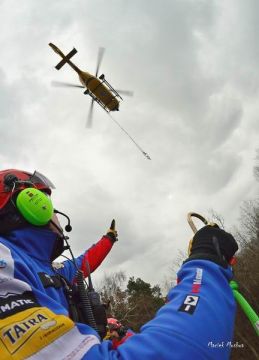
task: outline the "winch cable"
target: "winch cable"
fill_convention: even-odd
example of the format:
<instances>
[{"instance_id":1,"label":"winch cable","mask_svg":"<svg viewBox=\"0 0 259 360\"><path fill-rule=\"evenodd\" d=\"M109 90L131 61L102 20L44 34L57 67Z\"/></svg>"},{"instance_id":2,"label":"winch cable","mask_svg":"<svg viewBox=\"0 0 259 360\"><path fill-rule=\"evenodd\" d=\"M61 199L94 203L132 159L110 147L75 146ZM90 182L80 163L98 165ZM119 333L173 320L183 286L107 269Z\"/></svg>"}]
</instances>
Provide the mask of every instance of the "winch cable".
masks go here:
<instances>
[{"instance_id":1,"label":"winch cable","mask_svg":"<svg viewBox=\"0 0 259 360\"><path fill-rule=\"evenodd\" d=\"M117 120L115 120L115 118L109 113L110 118L114 121L117 125L131 140L141 152L148 160L151 160L151 158L140 146L126 130L121 126Z\"/></svg>"}]
</instances>

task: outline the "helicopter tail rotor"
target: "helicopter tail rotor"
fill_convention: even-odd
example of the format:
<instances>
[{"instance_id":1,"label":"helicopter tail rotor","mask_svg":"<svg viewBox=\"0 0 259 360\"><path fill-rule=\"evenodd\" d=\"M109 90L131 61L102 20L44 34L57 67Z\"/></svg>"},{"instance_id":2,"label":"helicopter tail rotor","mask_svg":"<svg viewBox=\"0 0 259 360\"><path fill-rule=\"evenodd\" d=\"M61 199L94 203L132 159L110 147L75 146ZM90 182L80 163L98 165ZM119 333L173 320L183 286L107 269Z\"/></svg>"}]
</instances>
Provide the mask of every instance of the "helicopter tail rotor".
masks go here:
<instances>
[{"instance_id":1,"label":"helicopter tail rotor","mask_svg":"<svg viewBox=\"0 0 259 360\"><path fill-rule=\"evenodd\" d=\"M55 45L53 43L49 43L49 45L53 50L55 52L61 56L62 58L62 60L54 67L58 70L60 70L71 58L72 57L77 53L77 51L74 47L67 55L64 55L62 51Z\"/></svg>"}]
</instances>

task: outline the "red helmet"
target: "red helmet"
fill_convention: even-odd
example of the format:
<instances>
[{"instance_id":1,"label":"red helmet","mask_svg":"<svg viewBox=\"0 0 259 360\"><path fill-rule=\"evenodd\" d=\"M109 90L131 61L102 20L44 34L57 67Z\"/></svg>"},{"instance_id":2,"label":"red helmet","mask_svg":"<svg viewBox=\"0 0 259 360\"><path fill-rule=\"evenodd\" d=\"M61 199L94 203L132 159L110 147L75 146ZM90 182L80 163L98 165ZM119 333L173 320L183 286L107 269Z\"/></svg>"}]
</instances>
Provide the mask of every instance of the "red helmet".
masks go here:
<instances>
[{"instance_id":1,"label":"red helmet","mask_svg":"<svg viewBox=\"0 0 259 360\"><path fill-rule=\"evenodd\" d=\"M51 181L39 172L35 171L32 174L28 172L20 170L14 169L9 169L7 170L0 171L0 212L7 204L13 194L27 187L34 187L40 190L43 190L47 192L47 194L51 195L51 188L55 188Z\"/></svg>"},{"instance_id":2,"label":"red helmet","mask_svg":"<svg viewBox=\"0 0 259 360\"><path fill-rule=\"evenodd\" d=\"M114 330L119 329L122 325L117 319L113 318L108 318L107 321L108 326L110 330Z\"/></svg>"}]
</instances>

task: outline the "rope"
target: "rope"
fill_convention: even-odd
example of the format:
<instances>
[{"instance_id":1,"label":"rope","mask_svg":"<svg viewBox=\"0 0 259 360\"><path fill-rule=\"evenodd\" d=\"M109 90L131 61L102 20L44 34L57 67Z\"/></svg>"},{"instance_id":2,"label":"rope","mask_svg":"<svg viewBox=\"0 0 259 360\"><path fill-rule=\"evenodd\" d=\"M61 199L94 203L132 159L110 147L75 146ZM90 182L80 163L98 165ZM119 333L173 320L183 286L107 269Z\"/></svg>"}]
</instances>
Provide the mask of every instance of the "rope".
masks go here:
<instances>
[{"instance_id":1,"label":"rope","mask_svg":"<svg viewBox=\"0 0 259 360\"><path fill-rule=\"evenodd\" d=\"M111 118L117 125L131 140L142 153L148 160L151 160L151 158L139 145L130 135L114 118L113 117L109 112L110 119Z\"/></svg>"}]
</instances>

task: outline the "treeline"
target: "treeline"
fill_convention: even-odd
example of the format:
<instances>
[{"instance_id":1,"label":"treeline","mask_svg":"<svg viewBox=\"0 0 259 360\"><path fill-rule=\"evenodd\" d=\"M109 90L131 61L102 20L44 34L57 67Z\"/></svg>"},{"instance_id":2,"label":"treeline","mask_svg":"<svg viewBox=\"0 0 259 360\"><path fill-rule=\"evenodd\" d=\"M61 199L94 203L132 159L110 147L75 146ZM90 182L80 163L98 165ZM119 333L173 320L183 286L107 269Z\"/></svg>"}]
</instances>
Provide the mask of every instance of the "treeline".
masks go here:
<instances>
[{"instance_id":1,"label":"treeline","mask_svg":"<svg viewBox=\"0 0 259 360\"><path fill-rule=\"evenodd\" d=\"M102 301L109 303L108 312L108 317L115 317L125 325L138 332L141 326L154 317L155 313L166 302L159 285L152 286L139 278L130 277L125 287L126 279L124 272L118 272L105 277L101 287ZM239 251L237 257L237 263L234 267L234 279L239 283L239 290L253 308L258 315L259 313L259 205L259 199L244 203L240 213L240 221L238 225L232 232L236 239L239 245ZM237 313L236 317L234 338L232 342L232 347L231 360L259 360L259 338L248 319L237 304ZM179 252L181 258L176 259L171 269L177 269L186 256ZM224 228L224 221L217 214L212 213L213 220ZM172 284L175 283L176 273L172 272L171 277L166 281ZM255 177L259 183L259 166L255 166L254 171ZM259 151L257 158L259 161Z\"/></svg>"},{"instance_id":2,"label":"treeline","mask_svg":"<svg viewBox=\"0 0 259 360\"><path fill-rule=\"evenodd\" d=\"M239 285L239 289L258 315L259 313L259 238L259 205L257 200L253 202L247 202L241 210L241 216L240 220L241 224L235 235L241 249L237 257L237 263L234 269L234 276ZM233 360L250 360L259 359L259 339L249 321L238 305L235 328L234 345L231 358Z\"/></svg>"},{"instance_id":3,"label":"treeline","mask_svg":"<svg viewBox=\"0 0 259 360\"><path fill-rule=\"evenodd\" d=\"M253 308L256 313L259 314L259 230L259 197L253 201L246 202L241 209L240 214L240 220L239 224L234 232L235 237L238 242L240 250L237 257L237 263L234 268L234 277L239 285L239 291L242 293ZM250 360L259 359L259 336L257 336L250 322L238 305L235 327L235 331L232 351L231 360ZM259 181L259 150L257 150L257 164L254 168L254 175L258 183Z\"/></svg>"},{"instance_id":4,"label":"treeline","mask_svg":"<svg viewBox=\"0 0 259 360\"><path fill-rule=\"evenodd\" d=\"M148 321L153 318L158 309L165 303L165 298L162 296L161 289L158 285L153 286L139 278L130 277L125 288L126 277L123 272L118 272L105 277L103 281L103 285L101 289L101 294L103 302L109 305L107 312L108 317L114 317L120 321L123 325L128 327L137 332L139 332L141 326Z\"/></svg>"}]
</instances>

